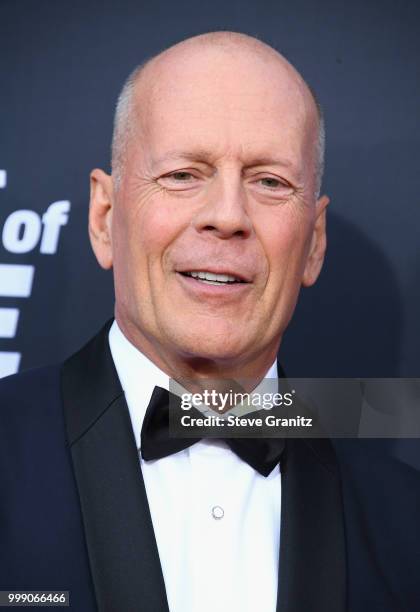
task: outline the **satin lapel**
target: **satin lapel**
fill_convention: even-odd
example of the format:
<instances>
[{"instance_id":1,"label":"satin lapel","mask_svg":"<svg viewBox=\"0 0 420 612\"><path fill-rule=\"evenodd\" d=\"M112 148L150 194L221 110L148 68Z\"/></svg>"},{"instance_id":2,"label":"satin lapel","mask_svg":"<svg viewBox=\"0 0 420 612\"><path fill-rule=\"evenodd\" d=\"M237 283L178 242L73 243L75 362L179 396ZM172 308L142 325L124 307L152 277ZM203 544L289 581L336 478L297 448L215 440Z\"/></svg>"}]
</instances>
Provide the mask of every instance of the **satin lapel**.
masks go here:
<instances>
[{"instance_id":1,"label":"satin lapel","mask_svg":"<svg viewBox=\"0 0 420 612\"><path fill-rule=\"evenodd\" d=\"M143 479L127 406L114 366L108 343L109 322L93 340L75 355L65 362L62 369L62 389L67 433L81 505L90 564L99 612L113 612L120 610L126 612L168 612L165 588Z\"/></svg>"},{"instance_id":2,"label":"satin lapel","mask_svg":"<svg viewBox=\"0 0 420 612\"><path fill-rule=\"evenodd\" d=\"M346 553L340 480L333 449L329 441L325 439L287 439L286 443L285 462L282 461L282 489L279 582L277 612L344 612L346 608Z\"/></svg>"}]
</instances>

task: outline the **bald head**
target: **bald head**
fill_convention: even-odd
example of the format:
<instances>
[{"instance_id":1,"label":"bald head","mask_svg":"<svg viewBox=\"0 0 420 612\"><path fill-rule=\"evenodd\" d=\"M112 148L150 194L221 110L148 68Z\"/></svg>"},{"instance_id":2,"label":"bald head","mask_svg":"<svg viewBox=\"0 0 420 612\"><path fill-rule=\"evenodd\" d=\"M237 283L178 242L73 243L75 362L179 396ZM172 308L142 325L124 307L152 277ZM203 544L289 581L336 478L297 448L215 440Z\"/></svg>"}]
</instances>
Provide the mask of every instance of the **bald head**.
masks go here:
<instances>
[{"instance_id":1,"label":"bald head","mask_svg":"<svg viewBox=\"0 0 420 612\"><path fill-rule=\"evenodd\" d=\"M261 76L261 95L265 96L265 91L277 87L281 88L282 96L289 99L290 103L296 110L296 116L294 120L311 124L313 133L311 149L313 148L315 196L319 195L324 165L325 133L324 122L320 106L313 92L293 66L277 51L262 41L242 33L220 31L195 36L170 47L139 65L130 75L126 81L119 97L115 114L112 147L112 172L116 189L120 185L126 162L128 148L136 131L141 115L145 116L153 101L160 100L185 81L186 89L191 85L187 78L188 66L192 62L201 66L200 72L208 72L208 79L214 82L220 80L221 87L226 88L230 87L230 78L225 78L230 66L235 77L243 68L243 81L246 85L253 71Z\"/></svg>"}]
</instances>

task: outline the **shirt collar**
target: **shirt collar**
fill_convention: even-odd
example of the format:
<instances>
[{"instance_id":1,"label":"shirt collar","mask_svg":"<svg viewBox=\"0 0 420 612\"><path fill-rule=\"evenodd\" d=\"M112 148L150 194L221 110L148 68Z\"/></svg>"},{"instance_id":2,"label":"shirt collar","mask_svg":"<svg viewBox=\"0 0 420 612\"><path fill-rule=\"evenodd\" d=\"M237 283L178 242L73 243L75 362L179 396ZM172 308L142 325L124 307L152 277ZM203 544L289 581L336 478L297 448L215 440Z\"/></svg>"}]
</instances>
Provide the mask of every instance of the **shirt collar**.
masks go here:
<instances>
[{"instance_id":1,"label":"shirt collar","mask_svg":"<svg viewBox=\"0 0 420 612\"><path fill-rule=\"evenodd\" d=\"M169 390L169 377L127 339L117 324L115 319L109 331L109 343L112 356L122 388L124 392L129 411L137 447L140 448L140 439L141 429L147 407L155 386Z\"/></svg>"},{"instance_id":2,"label":"shirt collar","mask_svg":"<svg viewBox=\"0 0 420 612\"><path fill-rule=\"evenodd\" d=\"M136 348L125 336L119 327L115 319L109 331L109 342L111 353L120 382L124 392L130 415L137 448L140 449L140 442L141 430L146 410L155 386L169 390L169 378L167 374ZM276 359L266 374L264 378L278 378L277 362Z\"/></svg>"}]
</instances>

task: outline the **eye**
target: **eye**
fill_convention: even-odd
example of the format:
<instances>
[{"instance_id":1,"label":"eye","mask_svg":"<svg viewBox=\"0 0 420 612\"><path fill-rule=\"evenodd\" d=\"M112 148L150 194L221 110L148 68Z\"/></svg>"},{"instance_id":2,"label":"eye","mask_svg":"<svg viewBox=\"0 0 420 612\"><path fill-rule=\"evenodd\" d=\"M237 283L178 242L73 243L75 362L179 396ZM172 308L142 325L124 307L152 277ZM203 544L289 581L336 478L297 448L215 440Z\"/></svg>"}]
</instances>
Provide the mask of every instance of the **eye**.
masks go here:
<instances>
[{"instance_id":1,"label":"eye","mask_svg":"<svg viewBox=\"0 0 420 612\"><path fill-rule=\"evenodd\" d=\"M167 175L167 178L170 178L178 182L186 182L194 178L192 174L188 172L184 171L178 171Z\"/></svg>"},{"instance_id":2,"label":"eye","mask_svg":"<svg viewBox=\"0 0 420 612\"><path fill-rule=\"evenodd\" d=\"M277 179L271 177L268 177L260 179L261 182L264 186L272 188L276 188L280 185L280 181Z\"/></svg>"},{"instance_id":3,"label":"eye","mask_svg":"<svg viewBox=\"0 0 420 612\"><path fill-rule=\"evenodd\" d=\"M263 177L259 179L258 180L258 181L262 186L267 187L274 190L275 189L280 189L278 188L287 189L291 187L283 181L277 178L268 176L269 177Z\"/></svg>"},{"instance_id":4,"label":"eye","mask_svg":"<svg viewBox=\"0 0 420 612\"><path fill-rule=\"evenodd\" d=\"M194 173L187 170L177 170L161 176L157 181L167 189L174 191L182 191L189 190L195 187L199 184L199 180L198 176Z\"/></svg>"}]
</instances>

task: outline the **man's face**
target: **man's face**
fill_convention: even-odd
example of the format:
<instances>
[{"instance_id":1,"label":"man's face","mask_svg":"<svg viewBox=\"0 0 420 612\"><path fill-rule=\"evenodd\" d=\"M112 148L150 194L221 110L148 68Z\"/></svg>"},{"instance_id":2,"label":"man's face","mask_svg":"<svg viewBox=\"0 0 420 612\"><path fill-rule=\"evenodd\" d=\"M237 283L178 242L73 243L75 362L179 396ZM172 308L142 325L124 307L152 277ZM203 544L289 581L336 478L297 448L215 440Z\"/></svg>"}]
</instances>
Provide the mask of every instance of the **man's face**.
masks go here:
<instances>
[{"instance_id":1,"label":"man's face","mask_svg":"<svg viewBox=\"0 0 420 612\"><path fill-rule=\"evenodd\" d=\"M117 318L125 331L141 345L142 340L182 358L201 358L220 361L251 361L265 351L272 358L293 311L301 284L314 282L320 267L313 252L323 238L323 230L314 233L315 224L327 202L314 202L314 140L316 121L308 99L290 75L269 63L242 57L227 61L226 53L209 50L200 55L154 68L154 86L138 86L137 126L129 148L124 174L112 208L110 256L114 270Z\"/></svg>"}]
</instances>

